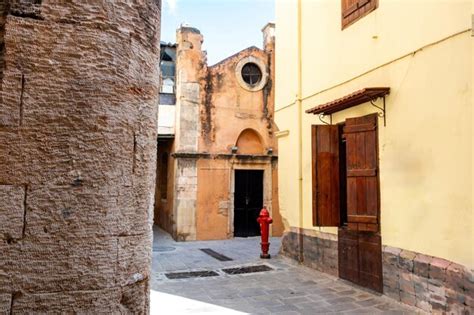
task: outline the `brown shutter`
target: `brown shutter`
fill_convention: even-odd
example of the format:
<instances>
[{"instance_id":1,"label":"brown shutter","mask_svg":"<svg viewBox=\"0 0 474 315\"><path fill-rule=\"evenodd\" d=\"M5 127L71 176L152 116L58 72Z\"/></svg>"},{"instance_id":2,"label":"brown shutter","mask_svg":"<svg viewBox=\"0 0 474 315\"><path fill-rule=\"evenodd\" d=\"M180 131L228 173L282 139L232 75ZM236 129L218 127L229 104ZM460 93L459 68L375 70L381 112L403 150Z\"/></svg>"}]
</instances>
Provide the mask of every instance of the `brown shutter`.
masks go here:
<instances>
[{"instance_id":1,"label":"brown shutter","mask_svg":"<svg viewBox=\"0 0 474 315\"><path fill-rule=\"evenodd\" d=\"M358 7L358 4L359 0L342 0L342 17L345 18L356 11Z\"/></svg>"},{"instance_id":2,"label":"brown shutter","mask_svg":"<svg viewBox=\"0 0 474 315\"><path fill-rule=\"evenodd\" d=\"M379 231L379 206L380 202L379 197L378 160L377 119L377 114L373 114L366 116L346 119L346 124L344 128L344 132L346 140L347 172L347 202L348 224L349 229L363 231L371 231L375 232Z\"/></svg>"},{"instance_id":3,"label":"brown shutter","mask_svg":"<svg viewBox=\"0 0 474 315\"><path fill-rule=\"evenodd\" d=\"M313 226L340 226L340 220L339 165L339 133L338 126L334 125L312 125L312 172L313 194Z\"/></svg>"},{"instance_id":4,"label":"brown shutter","mask_svg":"<svg viewBox=\"0 0 474 315\"><path fill-rule=\"evenodd\" d=\"M378 7L378 0L341 0L341 13L342 27L343 29L347 26L352 23L374 10Z\"/></svg>"}]
</instances>

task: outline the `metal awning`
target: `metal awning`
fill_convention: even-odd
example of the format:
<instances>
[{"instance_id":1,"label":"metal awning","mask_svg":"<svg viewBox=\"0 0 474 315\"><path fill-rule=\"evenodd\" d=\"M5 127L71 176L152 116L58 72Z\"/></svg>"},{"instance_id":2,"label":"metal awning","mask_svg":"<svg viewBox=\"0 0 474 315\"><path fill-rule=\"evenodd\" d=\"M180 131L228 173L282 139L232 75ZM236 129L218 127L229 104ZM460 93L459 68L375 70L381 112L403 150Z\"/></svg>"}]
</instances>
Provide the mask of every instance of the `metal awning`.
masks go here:
<instances>
[{"instance_id":1,"label":"metal awning","mask_svg":"<svg viewBox=\"0 0 474 315\"><path fill-rule=\"evenodd\" d=\"M371 87L359 90L345 96L329 102L319 105L308 110L306 110L306 113L311 114L330 115L336 112L355 106L368 102L370 102L374 105L373 103L376 99L384 96L390 93L390 87Z\"/></svg>"}]
</instances>

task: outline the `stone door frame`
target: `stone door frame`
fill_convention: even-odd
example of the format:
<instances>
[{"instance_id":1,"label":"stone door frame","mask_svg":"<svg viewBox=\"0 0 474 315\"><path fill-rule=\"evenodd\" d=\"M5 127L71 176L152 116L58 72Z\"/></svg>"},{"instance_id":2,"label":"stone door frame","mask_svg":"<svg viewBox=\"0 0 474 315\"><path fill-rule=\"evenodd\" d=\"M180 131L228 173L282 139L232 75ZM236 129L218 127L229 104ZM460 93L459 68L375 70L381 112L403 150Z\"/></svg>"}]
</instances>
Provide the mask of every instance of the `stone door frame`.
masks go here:
<instances>
[{"instance_id":1,"label":"stone door frame","mask_svg":"<svg viewBox=\"0 0 474 315\"><path fill-rule=\"evenodd\" d=\"M229 197L230 202L229 206L228 227L228 234L230 238L234 238L234 206L235 184L235 170L263 170L263 204L266 205L268 210L272 217L272 195L273 187L272 164L271 160L259 161L252 161L236 159L231 162L230 170ZM270 229L270 237L272 234L272 229Z\"/></svg>"}]
</instances>

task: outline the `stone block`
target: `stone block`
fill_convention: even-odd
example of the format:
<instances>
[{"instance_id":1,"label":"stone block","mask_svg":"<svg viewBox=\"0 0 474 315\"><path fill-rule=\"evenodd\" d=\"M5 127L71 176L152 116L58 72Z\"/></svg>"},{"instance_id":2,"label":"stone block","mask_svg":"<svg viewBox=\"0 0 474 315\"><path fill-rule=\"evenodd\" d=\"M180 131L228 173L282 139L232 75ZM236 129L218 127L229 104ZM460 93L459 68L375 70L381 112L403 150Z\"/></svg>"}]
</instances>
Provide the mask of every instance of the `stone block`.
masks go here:
<instances>
[{"instance_id":1,"label":"stone block","mask_svg":"<svg viewBox=\"0 0 474 315\"><path fill-rule=\"evenodd\" d=\"M442 281L434 279L428 279L428 290L434 294L443 295L445 294L445 285Z\"/></svg>"},{"instance_id":2,"label":"stone block","mask_svg":"<svg viewBox=\"0 0 474 315\"><path fill-rule=\"evenodd\" d=\"M454 314L458 315L459 314L464 315L468 315L473 314L474 309L473 311L472 308L470 313L468 309L464 305L454 304L448 304L446 308L446 313L455 315Z\"/></svg>"},{"instance_id":3,"label":"stone block","mask_svg":"<svg viewBox=\"0 0 474 315\"><path fill-rule=\"evenodd\" d=\"M429 268L432 258L432 256L430 256L422 254L417 254L415 258L414 259L414 273L419 276L427 278L429 277Z\"/></svg>"},{"instance_id":4,"label":"stone block","mask_svg":"<svg viewBox=\"0 0 474 315\"><path fill-rule=\"evenodd\" d=\"M474 296L474 271L466 268L464 274L464 290L465 290L467 295Z\"/></svg>"},{"instance_id":5,"label":"stone block","mask_svg":"<svg viewBox=\"0 0 474 315\"><path fill-rule=\"evenodd\" d=\"M10 244L0 242L0 251L2 255L0 262L0 272L8 275L4 284L11 286L1 289L13 292L19 291L28 292L50 292L84 290L95 290L115 286L116 280L117 252L117 239L108 237L67 238L41 238L35 239L29 238Z\"/></svg>"},{"instance_id":6,"label":"stone block","mask_svg":"<svg viewBox=\"0 0 474 315\"><path fill-rule=\"evenodd\" d=\"M25 186L4 185L0 185L0 239L19 239L22 237L23 231L25 211L24 207L25 201Z\"/></svg>"},{"instance_id":7,"label":"stone block","mask_svg":"<svg viewBox=\"0 0 474 315\"><path fill-rule=\"evenodd\" d=\"M12 295L10 294L6 294L0 293L0 314L11 314L11 303Z\"/></svg>"},{"instance_id":8,"label":"stone block","mask_svg":"<svg viewBox=\"0 0 474 315\"><path fill-rule=\"evenodd\" d=\"M200 85L199 83L187 82L181 82L181 96L187 99L194 101L199 101L200 91Z\"/></svg>"},{"instance_id":9,"label":"stone block","mask_svg":"<svg viewBox=\"0 0 474 315\"><path fill-rule=\"evenodd\" d=\"M13 282L10 275L7 271L8 270L2 270L2 268L0 268L0 293L11 293L12 291L13 286ZM0 240L0 249L6 246L6 241ZM6 253L1 253L4 254Z\"/></svg>"},{"instance_id":10,"label":"stone block","mask_svg":"<svg viewBox=\"0 0 474 315\"><path fill-rule=\"evenodd\" d=\"M107 184L96 186L86 183L81 183L80 186L30 185L28 189L28 210L26 216L27 225L25 231L26 235L43 238L47 238L57 235L81 238L97 235L105 236L109 235L124 235L144 233L149 230L148 211L146 204L149 198L146 194L146 187L140 187L141 183L136 183L130 186L120 185L113 189Z\"/></svg>"},{"instance_id":11,"label":"stone block","mask_svg":"<svg viewBox=\"0 0 474 315\"><path fill-rule=\"evenodd\" d=\"M433 257L433 258L430 264L429 273L429 278L439 280L444 282L446 277L446 270L451 263L451 262L441 258Z\"/></svg>"},{"instance_id":12,"label":"stone block","mask_svg":"<svg viewBox=\"0 0 474 315\"><path fill-rule=\"evenodd\" d=\"M384 294L393 299L400 301L400 290L397 285L397 287L393 287L387 286L384 284L383 290Z\"/></svg>"},{"instance_id":13,"label":"stone block","mask_svg":"<svg viewBox=\"0 0 474 315\"><path fill-rule=\"evenodd\" d=\"M413 275L413 279L415 288L415 295L417 299L418 300L429 301L430 299L430 292L428 288L428 281L426 278Z\"/></svg>"},{"instance_id":14,"label":"stone block","mask_svg":"<svg viewBox=\"0 0 474 315\"><path fill-rule=\"evenodd\" d=\"M463 303L467 306L465 307L474 311L474 297L471 295L465 294L464 296L465 302Z\"/></svg>"},{"instance_id":15,"label":"stone block","mask_svg":"<svg viewBox=\"0 0 474 315\"><path fill-rule=\"evenodd\" d=\"M446 309L446 304L439 303L435 301L432 300L430 304L431 304L433 314L434 313L445 313Z\"/></svg>"},{"instance_id":16,"label":"stone block","mask_svg":"<svg viewBox=\"0 0 474 315\"><path fill-rule=\"evenodd\" d=\"M402 273L400 279L399 278L400 284L400 290L411 295L415 295L415 285L412 276L412 274L404 273Z\"/></svg>"},{"instance_id":17,"label":"stone block","mask_svg":"<svg viewBox=\"0 0 474 315\"><path fill-rule=\"evenodd\" d=\"M426 312L431 313L432 309L432 306L429 301L421 300L422 299L417 299L415 305L417 307L425 311Z\"/></svg>"},{"instance_id":18,"label":"stone block","mask_svg":"<svg viewBox=\"0 0 474 315\"><path fill-rule=\"evenodd\" d=\"M120 304L121 310L121 314L148 314L148 307L149 293L150 295L148 283L149 282L143 281L133 284L134 285L129 285L123 288Z\"/></svg>"},{"instance_id":19,"label":"stone block","mask_svg":"<svg viewBox=\"0 0 474 315\"><path fill-rule=\"evenodd\" d=\"M416 253L406 250L402 250L400 253L398 263L399 268L403 270L411 273L413 272L414 264L414 260L416 256Z\"/></svg>"},{"instance_id":20,"label":"stone block","mask_svg":"<svg viewBox=\"0 0 474 315\"><path fill-rule=\"evenodd\" d=\"M400 269L395 265L390 264L386 263L383 263L383 271L384 283L386 279L388 283L389 282L394 282L398 283L398 282L400 275Z\"/></svg>"},{"instance_id":21,"label":"stone block","mask_svg":"<svg viewBox=\"0 0 474 315\"><path fill-rule=\"evenodd\" d=\"M402 249L394 247L384 245L383 248L383 253L386 254L392 254L394 256L399 256L400 252L401 254Z\"/></svg>"},{"instance_id":22,"label":"stone block","mask_svg":"<svg viewBox=\"0 0 474 315\"><path fill-rule=\"evenodd\" d=\"M151 235L127 236L118 238L118 267L117 269L119 285L124 286L131 285L149 278L150 276L151 257L152 247L152 240Z\"/></svg>"},{"instance_id":23,"label":"stone block","mask_svg":"<svg viewBox=\"0 0 474 315\"><path fill-rule=\"evenodd\" d=\"M0 84L2 85L0 89L0 100L2 105L0 107L0 127L18 127L20 123L20 109L24 91L24 77L21 72L13 68L14 69L6 69L3 73L3 78Z\"/></svg>"},{"instance_id":24,"label":"stone block","mask_svg":"<svg viewBox=\"0 0 474 315\"><path fill-rule=\"evenodd\" d=\"M465 283L468 276L466 273L468 272L466 268L464 266L454 263L452 263L447 267L446 272L446 286L454 290L461 290L461 291L465 289Z\"/></svg>"},{"instance_id":25,"label":"stone block","mask_svg":"<svg viewBox=\"0 0 474 315\"><path fill-rule=\"evenodd\" d=\"M402 291L400 291L400 301L403 303L407 304L411 306L415 306L416 304L416 299L415 295L410 294Z\"/></svg>"},{"instance_id":26,"label":"stone block","mask_svg":"<svg viewBox=\"0 0 474 315\"><path fill-rule=\"evenodd\" d=\"M124 184L130 185L134 162L133 153L133 134L125 127L117 128L116 133L106 132L85 131L81 133L76 133L76 127L69 125L54 128L53 124L43 127L31 128L23 130L19 133L6 132L0 131L0 136L3 140L0 144L0 165L10 165L0 168L0 177L3 182L19 185L24 183L52 185L66 187L81 187L106 185L114 187ZM54 137L49 136L54 133Z\"/></svg>"},{"instance_id":27,"label":"stone block","mask_svg":"<svg viewBox=\"0 0 474 315\"><path fill-rule=\"evenodd\" d=\"M445 292L447 303L449 305L455 304L464 305L468 305L467 302L467 298L463 291L461 291L461 292L450 289L446 289Z\"/></svg>"},{"instance_id":28,"label":"stone block","mask_svg":"<svg viewBox=\"0 0 474 315\"><path fill-rule=\"evenodd\" d=\"M121 288L108 288L110 289L85 291L66 291L51 293L42 293L36 294L28 293L24 293L14 298L13 311L14 314L122 314L121 298L122 298Z\"/></svg>"}]
</instances>

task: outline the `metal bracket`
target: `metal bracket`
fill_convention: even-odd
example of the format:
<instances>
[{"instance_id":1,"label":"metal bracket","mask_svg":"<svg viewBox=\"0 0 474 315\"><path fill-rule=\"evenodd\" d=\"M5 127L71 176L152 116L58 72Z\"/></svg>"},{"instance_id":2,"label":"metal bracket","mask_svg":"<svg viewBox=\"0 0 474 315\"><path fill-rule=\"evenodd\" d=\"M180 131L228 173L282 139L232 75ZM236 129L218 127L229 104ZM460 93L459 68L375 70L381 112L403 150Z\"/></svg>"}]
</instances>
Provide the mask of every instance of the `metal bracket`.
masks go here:
<instances>
[{"instance_id":1,"label":"metal bracket","mask_svg":"<svg viewBox=\"0 0 474 315\"><path fill-rule=\"evenodd\" d=\"M329 115L330 119L330 122L329 123L323 120L324 117L326 116L328 115L326 115L323 113L319 115L319 120L323 123L327 125L331 125L332 123L332 114Z\"/></svg>"},{"instance_id":2,"label":"metal bracket","mask_svg":"<svg viewBox=\"0 0 474 315\"><path fill-rule=\"evenodd\" d=\"M383 107L380 107L373 103L379 98L376 98L370 101L371 105L382 111L378 113L379 118L380 117L383 118L384 122L384 128L386 125L386 111L385 96L381 97L383 100Z\"/></svg>"}]
</instances>

